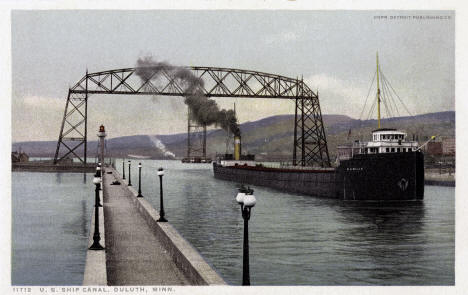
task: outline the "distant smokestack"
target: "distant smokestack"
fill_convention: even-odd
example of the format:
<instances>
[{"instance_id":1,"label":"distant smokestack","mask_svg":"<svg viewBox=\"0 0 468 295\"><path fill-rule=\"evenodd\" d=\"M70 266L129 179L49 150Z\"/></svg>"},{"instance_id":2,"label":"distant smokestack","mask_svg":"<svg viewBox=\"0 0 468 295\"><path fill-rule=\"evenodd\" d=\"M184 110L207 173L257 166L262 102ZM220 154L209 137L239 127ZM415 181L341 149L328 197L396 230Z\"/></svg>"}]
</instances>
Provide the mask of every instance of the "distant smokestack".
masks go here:
<instances>
[{"instance_id":1,"label":"distant smokestack","mask_svg":"<svg viewBox=\"0 0 468 295\"><path fill-rule=\"evenodd\" d=\"M242 149L241 142L241 138L240 134L234 136L234 160L240 160L241 154L241 147Z\"/></svg>"},{"instance_id":2,"label":"distant smokestack","mask_svg":"<svg viewBox=\"0 0 468 295\"><path fill-rule=\"evenodd\" d=\"M150 80L154 83L157 83L158 78L166 74L170 77L175 79L178 85L184 87L185 98L184 102L189 107L194 120L199 124L204 125L216 125L227 131L229 131L236 135L240 132L235 113L233 110L220 109L215 101L206 97L203 92L204 82L202 79L194 75L189 69L181 67L173 66L165 62L159 62L148 56L138 58L135 73L144 81Z\"/></svg>"}]
</instances>

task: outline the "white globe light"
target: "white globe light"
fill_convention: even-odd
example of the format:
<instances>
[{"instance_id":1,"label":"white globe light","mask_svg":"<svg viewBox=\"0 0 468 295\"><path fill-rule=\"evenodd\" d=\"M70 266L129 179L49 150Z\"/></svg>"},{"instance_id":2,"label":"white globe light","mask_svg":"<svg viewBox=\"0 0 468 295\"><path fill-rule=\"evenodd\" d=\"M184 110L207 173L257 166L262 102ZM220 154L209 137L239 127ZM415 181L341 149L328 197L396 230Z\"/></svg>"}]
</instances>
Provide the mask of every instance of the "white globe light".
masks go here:
<instances>
[{"instance_id":1,"label":"white globe light","mask_svg":"<svg viewBox=\"0 0 468 295\"><path fill-rule=\"evenodd\" d=\"M244 202L244 197L246 196L245 193L243 193L239 192L236 197L236 201L240 204L243 204Z\"/></svg>"},{"instance_id":2,"label":"white globe light","mask_svg":"<svg viewBox=\"0 0 468 295\"><path fill-rule=\"evenodd\" d=\"M138 168L141 168L142 166L140 162L138 165Z\"/></svg>"},{"instance_id":3,"label":"white globe light","mask_svg":"<svg viewBox=\"0 0 468 295\"><path fill-rule=\"evenodd\" d=\"M102 170L101 169L99 166L95 169L98 171Z\"/></svg>"},{"instance_id":4,"label":"white globe light","mask_svg":"<svg viewBox=\"0 0 468 295\"><path fill-rule=\"evenodd\" d=\"M93 182L94 184L98 184L101 183L101 179L98 177L94 177Z\"/></svg>"},{"instance_id":5,"label":"white globe light","mask_svg":"<svg viewBox=\"0 0 468 295\"><path fill-rule=\"evenodd\" d=\"M256 203L256 199L254 195L245 195L244 200L243 198L244 204L244 206L249 207L254 207Z\"/></svg>"},{"instance_id":6,"label":"white globe light","mask_svg":"<svg viewBox=\"0 0 468 295\"><path fill-rule=\"evenodd\" d=\"M157 174L159 176L163 176L164 174L164 170L161 168L159 168Z\"/></svg>"}]
</instances>

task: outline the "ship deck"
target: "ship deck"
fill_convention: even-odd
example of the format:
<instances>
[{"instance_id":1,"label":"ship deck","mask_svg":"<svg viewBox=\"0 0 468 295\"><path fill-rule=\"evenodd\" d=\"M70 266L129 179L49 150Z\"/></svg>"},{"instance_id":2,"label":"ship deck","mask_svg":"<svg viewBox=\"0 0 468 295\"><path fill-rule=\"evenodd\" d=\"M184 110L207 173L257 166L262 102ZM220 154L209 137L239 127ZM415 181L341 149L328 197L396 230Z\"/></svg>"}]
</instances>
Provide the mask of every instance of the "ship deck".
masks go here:
<instances>
[{"instance_id":1,"label":"ship deck","mask_svg":"<svg viewBox=\"0 0 468 295\"><path fill-rule=\"evenodd\" d=\"M259 171L264 171L269 172L267 171L276 172L287 172L310 173L335 173L336 169L332 167L328 168L317 167L299 166L274 167L260 166L239 165L235 165L223 166L218 164L219 166L227 168L240 169Z\"/></svg>"}]
</instances>

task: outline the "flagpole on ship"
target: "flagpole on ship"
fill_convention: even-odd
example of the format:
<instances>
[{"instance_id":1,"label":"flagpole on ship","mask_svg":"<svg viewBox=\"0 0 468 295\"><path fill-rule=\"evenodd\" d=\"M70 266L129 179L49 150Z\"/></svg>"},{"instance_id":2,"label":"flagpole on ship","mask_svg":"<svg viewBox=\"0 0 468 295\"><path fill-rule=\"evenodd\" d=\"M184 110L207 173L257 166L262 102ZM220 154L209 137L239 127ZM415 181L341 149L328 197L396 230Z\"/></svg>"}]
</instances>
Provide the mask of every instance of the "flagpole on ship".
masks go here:
<instances>
[{"instance_id":1,"label":"flagpole on ship","mask_svg":"<svg viewBox=\"0 0 468 295\"><path fill-rule=\"evenodd\" d=\"M380 92L379 75L379 65L378 56L378 52L376 52L376 56L377 74L376 72L377 78L377 106L378 124L378 129L382 128L381 127L381 125L380 118L381 120L380 109L380 103L381 101L380 96Z\"/></svg>"}]
</instances>

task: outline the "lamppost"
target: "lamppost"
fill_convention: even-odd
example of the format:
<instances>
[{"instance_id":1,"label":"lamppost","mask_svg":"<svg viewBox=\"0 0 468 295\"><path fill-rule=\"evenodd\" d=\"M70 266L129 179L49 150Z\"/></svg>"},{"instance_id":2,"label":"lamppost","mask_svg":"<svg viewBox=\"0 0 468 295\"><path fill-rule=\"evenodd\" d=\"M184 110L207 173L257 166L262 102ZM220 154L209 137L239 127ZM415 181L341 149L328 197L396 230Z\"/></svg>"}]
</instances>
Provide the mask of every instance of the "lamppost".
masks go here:
<instances>
[{"instance_id":1,"label":"lamppost","mask_svg":"<svg viewBox=\"0 0 468 295\"><path fill-rule=\"evenodd\" d=\"M100 177L102 180L101 176L102 178L102 173L103 171L101 169L101 164L102 163L98 162L98 167L97 165L95 177ZM99 190L102 190L102 188L100 184L99 186Z\"/></svg>"},{"instance_id":2,"label":"lamppost","mask_svg":"<svg viewBox=\"0 0 468 295\"><path fill-rule=\"evenodd\" d=\"M164 172L163 168L159 168L157 173L159 177L160 181L160 213L159 211L160 218L156 221L159 222L167 222L167 221L164 216L165 214L163 204L163 191L162 180L164 173Z\"/></svg>"},{"instance_id":3,"label":"lamppost","mask_svg":"<svg viewBox=\"0 0 468 295\"><path fill-rule=\"evenodd\" d=\"M244 231L243 254L243 274L242 285L246 286L250 286L249 261L249 254L248 231L248 220L250 219L251 209L255 206L256 202L255 196L253 194L253 190L249 188L246 188L242 186L239 191L236 197L236 201L240 204L241 208L242 215L244 222Z\"/></svg>"},{"instance_id":4,"label":"lamppost","mask_svg":"<svg viewBox=\"0 0 468 295\"><path fill-rule=\"evenodd\" d=\"M97 191L103 190L101 188L102 177L101 179L101 167L99 166L97 166L96 171L93 182L96 186ZM95 205L96 203L98 207L102 207L102 205L100 203L99 193L98 192L96 196L96 200ZM99 179L99 182L97 183L94 181L97 179Z\"/></svg>"},{"instance_id":5,"label":"lamppost","mask_svg":"<svg viewBox=\"0 0 468 295\"><path fill-rule=\"evenodd\" d=\"M101 177L101 167L99 166L96 167L96 172L94 176L97 177Z\"/></svg>"},{"instance_id":6,"label":"lamppost","mask_svg":"<svg viewBox=\"0 0 468 295\"><path fill-rule=\"evenodd\" d=\"M123 171L123 175L122 179L125 180L126 179L125 176L125 159L123 159L122 166Z\"/></svg>"},{"instance_id":7,"label":"lamppost","mask_svg":"<svg viewBox=\"0 0 468 295\"><path fill-rule=\"evenodd\" d=\"M143 197L143 195L141 193L141 167L142 169L141 161L138 165L139 173L139 180L138 193L137 197Z\"/></svg>"},{"instance_id":8,"label":"lamppost","mask_svg":"<svg viewBox=\"0 0 468 295\"><path fill-rule=\"evenodd\" d=\"M89 249L92 250L102 250L105 248L101 246L99 242L101 238L100 239L99 224L99 188L101 181L102 180L98 177L94 177L93 182L96 186L95 191L95 215L94 226L93 243Z\"/></svg>"},{"instance_id":9,"label":"lamppost","mask_svg":"<svg viewBox=\"0 0 468 295\"><path fill-rule=\"evenodd\" d=\"M129 174L128 180L129 178L128 186L132 186L131 181L131 162L129 159L128 164L128 176Z\"/></svg>"}]
</instances>

